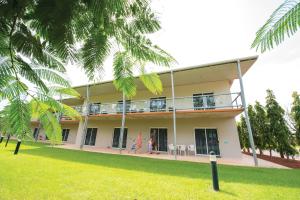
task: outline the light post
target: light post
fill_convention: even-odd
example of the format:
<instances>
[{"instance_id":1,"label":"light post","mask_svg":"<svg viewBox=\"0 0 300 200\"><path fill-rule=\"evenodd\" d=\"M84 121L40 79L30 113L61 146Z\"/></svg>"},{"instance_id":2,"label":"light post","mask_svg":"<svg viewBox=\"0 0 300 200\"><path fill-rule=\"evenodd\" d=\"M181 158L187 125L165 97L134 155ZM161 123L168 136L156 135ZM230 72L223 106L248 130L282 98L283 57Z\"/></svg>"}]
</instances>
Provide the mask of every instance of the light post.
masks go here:
<instances>
[{"instance_id":1,"label":"light post","mask_svg":"<svg viewBox=\"0 0 300 200\"><path fill-rule=\"evenodd\" d=\"M219 182L218 178L217 165L217 159L214 151L211 151L210 154L210 160L211 164L212 176L213 188L215 191L219 191Z\"/></svg>"},{"instance_id":2,"label":"light post","mask_svg":"<svg viewBox=\"0 0 300 200\"><path fill-rule=\"evenodd\" d=\"M18 140L14 153L14 155L17 155L21 144L21 140Z\"/></svg>"},{"instance_id":3,"label":"light post","mask_svg":"<svg viewBox=\"0 0 300 200\"><path fill-rule=\"evenodd\" d=\"M6 148L10 139L10 134L8 134L7 139L5 146Z\"/></svg>"}]
</instances>

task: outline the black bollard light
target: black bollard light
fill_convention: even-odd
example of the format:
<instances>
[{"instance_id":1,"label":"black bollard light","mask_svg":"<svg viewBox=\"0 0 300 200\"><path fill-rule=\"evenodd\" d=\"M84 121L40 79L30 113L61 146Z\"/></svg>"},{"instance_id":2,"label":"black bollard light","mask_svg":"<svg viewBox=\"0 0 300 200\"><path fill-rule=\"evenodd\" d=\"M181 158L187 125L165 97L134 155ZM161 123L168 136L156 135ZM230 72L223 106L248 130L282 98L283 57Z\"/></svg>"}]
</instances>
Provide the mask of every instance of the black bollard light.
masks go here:
<instances>
[{"instance_id":1,"label":"black bollard light","mask_svg":"<svg viewBox=\"0 0 300 200\"><path fill-rule=\"evenodd\" d=\"M7 137L7 140L5 146L6 148L10 139L10 133Z\"/></svg>"},{"instance_id":2,"label":"black bollard light","mask_svg":"<svg viewBox=\"0 0 300 200\"><path fill-rule=\"evenodd\" d=\"M211 151L210 154L210 160L211 164L212 176L213 188L215 191L219 191L219 182L218 178L217 165L217 159L214 151Z\"/></svg>"},{"instance_id":3,"label":"black bollard light","mask_svg":"<svg viewBox=\"0 0 300 200\"><path fill-rule=\"evenodd\" d=\"M21 140L18 140L14 153L14 155L18 154L19 149L21 144Z\"/></svg>"},{"instance_id":4,"label":"black bollard light","mask_svg":"<svg viewBox=\"0 0 300 200\"><path fill-rule=\"evenodd\" d=\"M0 139L0 143L2 143L4 138L4 136L1 136Z\"/></svg>"}]
</instances>

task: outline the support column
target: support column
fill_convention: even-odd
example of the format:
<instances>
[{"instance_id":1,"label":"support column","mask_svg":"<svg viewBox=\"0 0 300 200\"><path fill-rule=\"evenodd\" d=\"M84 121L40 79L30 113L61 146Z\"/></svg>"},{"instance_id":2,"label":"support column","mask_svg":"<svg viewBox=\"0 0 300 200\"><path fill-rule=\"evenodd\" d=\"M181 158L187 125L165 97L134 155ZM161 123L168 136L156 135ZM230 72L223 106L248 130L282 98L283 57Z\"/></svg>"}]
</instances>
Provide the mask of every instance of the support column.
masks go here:
<instances>
[{"instance_id":1,"label":"support column","mask_svg":"<svg viewBox=\"0 0 300 200\"><path fill-rule=\"evenodd\" d=\"M88 121L89 111L89 85L87 85L86 97L84 102L82 106L82 114L83 112L84 119L80 121L77 133L76 140L76 145L79 145L80 147L80 149L82 149L84 145L84 142L86 135Z\"/></svg>"},{"instance_id":2,"label":"support column","mask_svg":"<svg viewBox=\"0 0 300 200\"><path fill-rule=\"evenodd\" d=\"M174 159L177 160L177 140L176 119L176 113L175 100L174 83L173 71L171 68L171 78L172 94L172 99L173 115L173 130L174 146Z\"/></svg>"},{"instance_id":3,"label":"support column","mask_svg":"<svg viewBox=\"0 0 300 200\"><path fill-rule=\"evenodd\" d=\"M240 85L241 95L242 104L244 108L244 113L247 127L249 138L250 145L252 150L253 157L255 166L258 166L257 156L256 153L254 141L251 127L248 114L246 101L245 99L244 88L243 83L241 70L240 65L240 60L238 60L237 63L237 68L239 80Z\"/></svg>"},{"instance_id":4,"label":"support column","mask_svg":"<svg viewBox=\"0 0 300 200\"><path fill-rule=\"evenodd\" d=\"M122 99L123 103L122 107L123 105L122 116L122 123L120 132L119 143L119 150L121 155L122 151L123 140L124 132L125 123L126 109L126 99L124 91L123 93L123 97Z\"/></svg>"}]
</instances>

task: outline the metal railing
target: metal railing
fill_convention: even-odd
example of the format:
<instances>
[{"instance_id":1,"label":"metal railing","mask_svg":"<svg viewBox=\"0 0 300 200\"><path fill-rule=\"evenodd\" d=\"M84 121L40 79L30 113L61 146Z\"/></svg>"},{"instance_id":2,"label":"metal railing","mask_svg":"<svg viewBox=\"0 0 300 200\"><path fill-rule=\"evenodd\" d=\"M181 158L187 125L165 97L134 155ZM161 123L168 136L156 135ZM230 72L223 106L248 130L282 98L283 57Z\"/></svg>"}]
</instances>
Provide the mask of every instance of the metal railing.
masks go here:
<instances>
[{"instance_id":1,"label":"metal railing","mask_svg":"<svg viewBox=\"0 0 300 200\"><path fill-rule=\"evenodd\" d=\"M242 108L240 93L229 93L225 94L219 94L197 95L185 97L175 97L175 107L177 111L184 110L202 110L223 109ZM173 109L172 102L171 98L162 98L154 98L147 100L127 100L126 105L126 113L132 113L155 112L171 112ZM120 102L114 103L89 104L88 109L88 115L109 114L121 114L123 108ZM83 110L84 110L82 106L77 106L76 110L84 114Z\"/></svg>"}]
</instances>

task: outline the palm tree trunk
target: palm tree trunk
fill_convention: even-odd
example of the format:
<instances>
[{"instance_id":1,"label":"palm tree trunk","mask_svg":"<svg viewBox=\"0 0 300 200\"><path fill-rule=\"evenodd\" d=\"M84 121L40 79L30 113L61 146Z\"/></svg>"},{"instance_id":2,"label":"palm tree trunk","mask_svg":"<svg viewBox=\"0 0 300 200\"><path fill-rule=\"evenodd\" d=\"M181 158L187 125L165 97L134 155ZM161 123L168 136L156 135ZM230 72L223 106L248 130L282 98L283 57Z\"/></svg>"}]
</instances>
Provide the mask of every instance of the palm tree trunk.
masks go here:
<instances>
[{"instance_id":1,"label":"palm tree trunk","mask_svg":"<svg viewBox=\"0 0 300 200\"><path fill-rule=\"evenodd\" d=\"M5 146L6 148L10 139L10 134L8 134L7 139Z\"/></svg>"},{"instance_id":2,"label":"palm tree trunk","mask_svg":"<svg viewBox=\"0 0 300 200\"><path fill-rule=\"evenodd\" d=\"M2 136L1 134L0 142L1 144L4 138L3 134Z\"/></svg>"},{"instance_id":3,"label":"palm tree trunk","mask_svg":"<svg viewBox=\"0 0 300 200\"><path fill-rule=\"evenodd\" d=\"M272 156L272 149L269 149L269 154L271 158Z\"/></svg>"},{"instance_id":4,"label":"palm tree trunk","mask_svg":"<svg viewBox=\"0 0 300 200\"><path fill-rule=\"evenodd\" d=\"M123 91L123 101L122 99L123 103L122 116L122 124L120 134L119 141L119 145L120 155L122 152L122 147L123 141L124 131L125 123L126 107L126 101L125 94Z\"/></svg>"}]
</instances>

